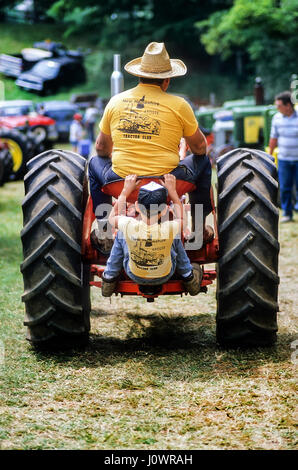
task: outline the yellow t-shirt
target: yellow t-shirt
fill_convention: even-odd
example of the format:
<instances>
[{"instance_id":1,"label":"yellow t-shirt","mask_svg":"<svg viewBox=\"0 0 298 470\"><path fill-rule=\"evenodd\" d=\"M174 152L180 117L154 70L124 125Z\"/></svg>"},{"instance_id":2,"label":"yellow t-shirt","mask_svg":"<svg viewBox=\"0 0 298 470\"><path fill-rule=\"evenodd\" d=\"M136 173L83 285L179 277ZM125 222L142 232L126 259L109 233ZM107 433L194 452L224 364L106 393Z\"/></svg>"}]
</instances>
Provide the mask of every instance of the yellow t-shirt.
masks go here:
<instances>
[{"instance_id":1,"label":"yellow t-shirt","mask_svg":"<svg viewBox=\"0 0 298 470\"><path fill-rule=\"evenodd\" d=\"M193 135L199 126L190 105L183 98L163 92L159 86L146 84L139 84L134 88L126 91L111 98L105 109L102 119L99 125L101 131L107 135L111 135L113 143L112 160L112 170L122 178L130 174L160 176L170 172L177 167L179 160L178 146L181 138Z\"/></svg>"},{"instance_id":2,"label":"yellow t-shirt","mask_svg":"<svg viewBox=\"0 0 298 470\"><path fill-rule=\"evenodd\" d=\"M171 248L173 240L180 231L180 223L177 221L167 221L159 224L147 225L144 221L139 221L131 217L121 216L118 220L118 228L123 234L128 247L129 257L129 268L133 274L142 278L148 278L153 279L162 277L168 275L172 269L171 252Z\"/></svg>"}]
</instances>

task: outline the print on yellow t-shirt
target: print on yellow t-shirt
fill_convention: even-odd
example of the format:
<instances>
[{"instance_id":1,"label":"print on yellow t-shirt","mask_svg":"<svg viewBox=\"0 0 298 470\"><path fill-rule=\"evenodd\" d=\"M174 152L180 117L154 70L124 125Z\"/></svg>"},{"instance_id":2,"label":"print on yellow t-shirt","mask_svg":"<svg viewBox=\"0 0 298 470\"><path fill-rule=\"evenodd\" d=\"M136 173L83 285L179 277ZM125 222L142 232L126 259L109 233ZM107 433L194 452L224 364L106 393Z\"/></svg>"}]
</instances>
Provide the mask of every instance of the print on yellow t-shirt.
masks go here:
<instances>
[{"instance_id":1,"label":"print on yellow t-shirt","mask_svg":"<svg viewBox=\"0 0 298 470\"><path fill-rule=\"evenodd\" d=\"M148 225L142 221L138 221L130 217L123 216L118 219L119 230L123 233L128 249L130 261L129 266L132 273L137 276L143 278L159 278L168 275L172 269L171 252L171 248L173 240L180 231L180 224L176 221L168 221L158 224Z\"/></svg>"},{"instance_id":2,"label":"print on yellow t-shirt","mask_svg":"<svg viewBox=\"0 0 298 470\"><path fill-rule=\"evenodd\" d=\"M170 172L178 165L179 161L178 149L181 137L190 136L196 132L198 124L192 109L188 103L182 98L165 92L157 85L141 84L136 87L113 97L106 107L100 126L101 131L106 134L111 135L113 143L112 160L112 170L122 178L130 174L160 176Z\"/></svg>"}]
</instances>

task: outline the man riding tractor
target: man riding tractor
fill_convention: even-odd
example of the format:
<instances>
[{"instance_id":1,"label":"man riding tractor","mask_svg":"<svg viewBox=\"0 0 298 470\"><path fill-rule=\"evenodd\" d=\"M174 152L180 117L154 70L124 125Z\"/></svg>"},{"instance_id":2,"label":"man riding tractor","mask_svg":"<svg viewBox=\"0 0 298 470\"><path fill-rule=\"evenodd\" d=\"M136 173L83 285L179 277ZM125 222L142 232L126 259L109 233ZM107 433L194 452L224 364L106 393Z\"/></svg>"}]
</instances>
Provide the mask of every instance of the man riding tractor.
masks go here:
<instances>
[{"instance_id":1,"label":"man riding tractor","mask_svg":"<svg viewBox=\"0 0 298 470\"><path fill-rule=\"evenodd\" d=\"M24 178L25 196L22 204L24 224L21 234L24 259L21 266L24 282L25 321L29 341L36 346L59 344L76 346L88 338L90 327L90 286L101 287L103 296L118 295L139 295L151 302L160 295L196 295L217 279L216 337L219 343L225 345L268 345L276 341L278 302L278 187L276 167L272 158L264 152L250 149L234 149L217 159L217 203L213 201L211 182L211 164L206 154L206 143L191 108L184 99L166 92L171 78L186 74L186 66L179 59L170 59L163 43L152 43L148 45L142 57L131 61L125 67L126 71L140 78L140 83L134 88L113 97L105 109L96 143L97 155L88 160L73 152L56 149L41 153L27 163L28 171ZM182 137L193 153L179 161L179 146ZM191 212L191 230L184 230L182 219ZM212 210L214 230L206 224L206 218ZM217 268L205 269L206 265L215 263ZM189 205L182 197L186 192L189 196ZM119 198L113 208L112 197ZM162 204L166 207L150 208Z\"/></svg>"},{"instance_id":2,"label":"man riding tractor","mask_svg":"<svg viewBox=\"0 0 298 470\"><path fill-rule=\"evenodd\" d=\"M126 64L125 69L128 73L139 77L140 81L137 86L113 97L107 105L99 126L100 132L96 141L97 156L92 157L89 163L89 180L94 212L99 223L99 231L93 233L92 239L95 246L100 249L100 244L107 246L107 240L102 241L102 231L107 229L107 213L105 218L101 209L103 204L111 204L111 196L104 194L101 190L103 186L112 181L121 179L131 174L142 176L160 176L170 173L178 179L195 184L195 190L189 196L194 231L195 225L195 206L202 204L204 221L212 209L210 198L211 168L209 159L206 155L206 139L200 130L192 108L183 98L166 93L171 78L187 74L187 68L181 60L169 58L164 43L151 42L146 48L142 57L133 60ZM194 153L179 161L179 146L182 137ZM204 225L204 242L210 242L213 237L212 227ZM130 125L123 125L124 121Z\"/></svg>"}]
</instances>

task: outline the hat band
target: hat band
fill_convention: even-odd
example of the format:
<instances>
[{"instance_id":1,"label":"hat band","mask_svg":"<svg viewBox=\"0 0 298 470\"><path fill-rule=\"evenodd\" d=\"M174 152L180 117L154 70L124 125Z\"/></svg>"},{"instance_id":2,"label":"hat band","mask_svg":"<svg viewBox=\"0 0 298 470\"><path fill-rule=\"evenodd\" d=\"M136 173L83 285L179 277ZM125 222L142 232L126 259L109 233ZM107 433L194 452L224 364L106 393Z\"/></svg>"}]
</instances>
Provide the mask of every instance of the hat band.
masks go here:
<instances>
[{"instance_id":1,"label":"hat band","mask_svg":"<svg viewBox=\"0 0 298 470\"><path fill-rule=\"evenodd\" d=\"M142 71L146 73L162 73L170 71L172 71L171 63L165 64L163 66L159 65L150 64L147 65L141 62L141 66L140 67L141 71Z\"/></svg>"}]
</instances>

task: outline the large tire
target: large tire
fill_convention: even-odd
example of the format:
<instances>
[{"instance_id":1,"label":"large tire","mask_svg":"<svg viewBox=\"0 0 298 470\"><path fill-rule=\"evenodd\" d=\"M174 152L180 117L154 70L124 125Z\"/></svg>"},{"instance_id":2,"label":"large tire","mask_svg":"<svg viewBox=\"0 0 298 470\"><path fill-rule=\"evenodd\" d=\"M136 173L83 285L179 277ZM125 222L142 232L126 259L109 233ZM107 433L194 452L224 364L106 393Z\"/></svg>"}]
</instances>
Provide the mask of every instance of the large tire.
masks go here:
<instances>
[{"instance_id":1,"label":"large tire","mask_svg":"<svg viewBox=\"0 0 298 470\"><path fill-rule=\"evenodd\" d=\"M89 266L83 266L81 256L83 197L83 183L86 160L77 154L67 151L54 150L42 153L28 162L29 171L24 178L25 188L25 197L22 204L24 224L21 234L24 259L21 267L24 283L24 293L22 297L26 307L25 325L28 329L27 339L37 346L75 346L87 341L90 327L90 305Z\"/></svg>"},{"instance_id":2,"label":"large tire","mask_svg":"<svg viewBox=\"0 0 298 470\"><path fill-rule=\"evenodd\" d=\"M276 339L278 305L277 301L279 280L278 273L278 255L279 251L278 234L278 221L279 213L277 205L278 185L276 167L270 156L263 152L250 149L235 149L217 160L218 176L218 222L220 255L217 267L218 274L217 283L217 339L220 344L229 346L263 346L273 344Z\"/></svg>"},{"instance_id":3,"label":"large tire","mask_svg":"<svg viewBox=\"0 0 298 470\"><path fill-rule=\"evenodd\" d=\"M14 179L20 179L24 176L26 169L26 163L28 159L28 148L25 136L20 132L16 130L4 129L0 129L0 140L8 144L9 150L12 157L13 162L13 166L12 175Z\"/></svg>"},{"instance_id":4,"label":"large tire","mask_svg":"<svg viewBox=\"0 0 298 470\"><path fill-rule=\"evenodd\" d=\"M2 186L5 182L9 181L10 177L12 173L13 163L11 155L9 151L10 150L5 149L1 150L0 148L0 186Z\"/></svg>"}]
</instances>

